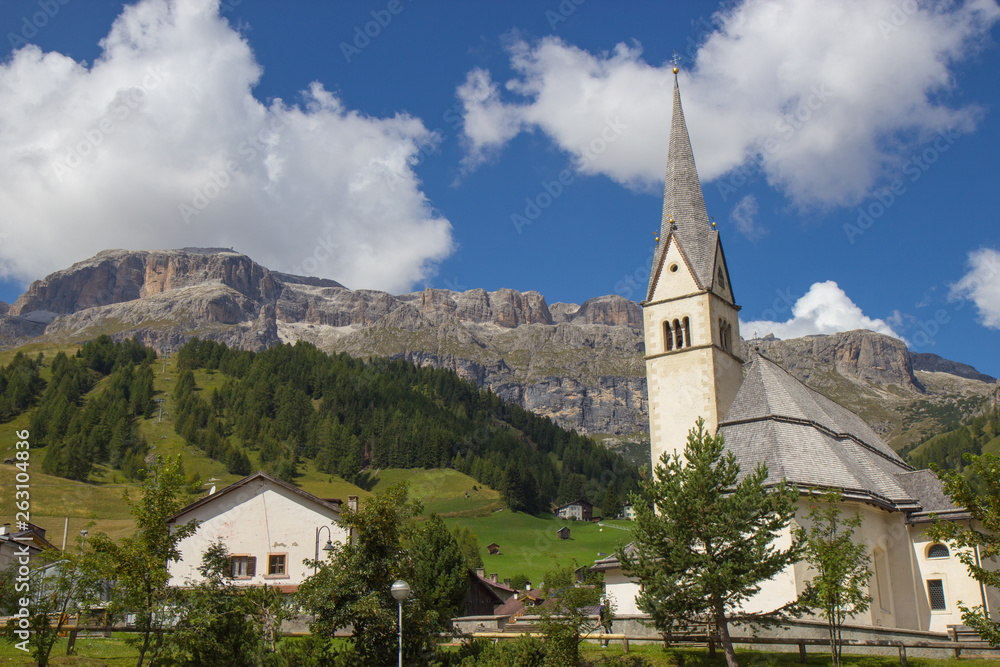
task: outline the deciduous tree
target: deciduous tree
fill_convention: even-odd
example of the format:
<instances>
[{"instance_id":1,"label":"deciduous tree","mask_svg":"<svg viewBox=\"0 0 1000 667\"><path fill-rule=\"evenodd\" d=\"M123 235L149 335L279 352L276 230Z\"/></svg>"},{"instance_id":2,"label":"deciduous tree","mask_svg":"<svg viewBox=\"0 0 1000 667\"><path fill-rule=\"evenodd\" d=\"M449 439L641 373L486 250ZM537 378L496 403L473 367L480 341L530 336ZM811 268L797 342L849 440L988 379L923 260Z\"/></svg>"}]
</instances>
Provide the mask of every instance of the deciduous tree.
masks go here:
<instances>
[{"instance_id":1,"label":"deciduous tree","mask_svg":"<svg viewBox=\"0 0 1000 667\"><path fill-rule=\"evenodd\" d=\"M116 542L102 532L93 537L92 546L99 571L104 578L115 583L110 609L113 614L135 613L135 623L141 634L137 641L139 648L137 667L154 658L162 643L162 631L169 617L168 609L173 591L166 585L169 580L168 564L179 559L178 544L197 530L197 522L193 520L172 530L166 520L183 507L180 495L185 483L180 457L173 459L158 457L142 482L139 498L134 501L126 494L125 501L129 504L136 527L136 534Z\"/></svg>"},{"instance_id":2,"label":"deciduous tree","mask_svg":"<svg viewBox=\"0 0 1000 667\"><path fill-rule=\"evenodd\" d=\"M420 510L419 502L408 499L406 485L396 485L369 498L357 511L345 510L339 523L355 537L347 544L335 544L326 562L320 562L318 572L304 581L298 592L299 603L315 617L309 628L313 633L330 639L338 629L353 626L353 652L362 664L385 665L394 663L397 649L397 602L391 597L390 588L396 579L413 580L413 572L403 545L413 533L413 518ZM428 612L418 595L403 603L404 654L412 656L428 652L432 647L434 627L432 614Z\"/></svg>"},{"instance_id":3,"label":"deciduous tree","mask_svg":"<svg viewBox=\"0 0 1000 667\"><path fill-rule=\"evenodd\" d=\"M805 559L816 572L799 599L804 606L817 610L827 620L833 666L840 667L842 648L842 625L850 615L867 611L872 599L867 593L867 585L872 573L868 567L869 558L866 545L853 542L854 532L862 523L861 515L857 513L845 520L839 507L842 497L840 493L832 491L825 494L822 502L811 506L807 516L810 527L797 529L798 538L805 543Z\"/></svg>"},{"instance_id":4,"label":"deciduous tree","mask_svg":"<svg viewBox=\"0 0 1000 667\"><path fill-rule=\"evenodd\" d=\"M968 525L950 521L937 521L928 533L933 539L947 541L960 548L959 558L967 567L972 577L985 586L1000 588L1000 571L985 569L982 564L984 560L1000 557L1000 458L987 453L977 457L965 454L968 465L965 471L969 476L953 471L936 471L943 483L945 491L955 504L968 510L972 518ZM982 639L995 646L1000 645L1000 621L990 617L983 605L971 606L959 604L964 623L978 632ZM980 485L984 490L981 494L973 488Z\"/></svg>"}]
</instances>

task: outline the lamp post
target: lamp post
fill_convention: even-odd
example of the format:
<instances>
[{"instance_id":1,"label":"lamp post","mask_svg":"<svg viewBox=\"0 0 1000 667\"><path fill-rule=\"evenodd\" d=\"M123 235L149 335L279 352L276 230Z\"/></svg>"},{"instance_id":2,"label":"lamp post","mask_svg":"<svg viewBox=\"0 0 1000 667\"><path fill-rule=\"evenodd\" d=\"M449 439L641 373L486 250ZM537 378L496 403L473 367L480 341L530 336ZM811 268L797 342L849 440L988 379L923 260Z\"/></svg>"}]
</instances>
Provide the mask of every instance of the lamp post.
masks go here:
<instances>
[{"instance_id":1,"label":"lamp post","mask_svg":"<svg viewBox=\"0 0 1000 667\"><path fill-rule=\"evenodd\" d=\"M399 602L399 667L403 666L403 624L402 607L403 601L410 595L410 587L406 581L400 579L394 582L391 587L391 596Z\"/></svg>"},{"instance_id":2,"label":"lamp post","mask_svg":"<svg viewBox=\"0 0 1000 667\"><path fill-rule=\"evenodd\" d=\"M314 575L317 573L319 553L319 542L321 533L324 528L328 531L328 540L326 544L323 548L324 551L329 552L333 550L334 546L332 543L332 533L329 525L323 525L316 528L315 537Z\"/></svg>"}]
</instances>

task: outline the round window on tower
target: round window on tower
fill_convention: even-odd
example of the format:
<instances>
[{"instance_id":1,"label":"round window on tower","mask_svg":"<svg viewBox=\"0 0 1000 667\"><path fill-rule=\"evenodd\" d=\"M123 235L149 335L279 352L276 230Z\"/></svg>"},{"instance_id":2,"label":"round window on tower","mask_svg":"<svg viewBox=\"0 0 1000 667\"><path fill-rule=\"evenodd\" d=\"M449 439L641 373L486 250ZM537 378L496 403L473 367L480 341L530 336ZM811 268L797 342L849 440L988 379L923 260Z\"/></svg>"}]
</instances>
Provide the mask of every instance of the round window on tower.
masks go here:
<instances>
[{"instance_id":1,"label":"round window on tower","mask_svg":"<svg viewBox=\"0 0 1000 667\"><path fill-rule=\"evenodd\" d=\"M678 265L675 263L671 263L668 268L670 272L676 272L678 269Z\"/></svg>"}]
</instances>

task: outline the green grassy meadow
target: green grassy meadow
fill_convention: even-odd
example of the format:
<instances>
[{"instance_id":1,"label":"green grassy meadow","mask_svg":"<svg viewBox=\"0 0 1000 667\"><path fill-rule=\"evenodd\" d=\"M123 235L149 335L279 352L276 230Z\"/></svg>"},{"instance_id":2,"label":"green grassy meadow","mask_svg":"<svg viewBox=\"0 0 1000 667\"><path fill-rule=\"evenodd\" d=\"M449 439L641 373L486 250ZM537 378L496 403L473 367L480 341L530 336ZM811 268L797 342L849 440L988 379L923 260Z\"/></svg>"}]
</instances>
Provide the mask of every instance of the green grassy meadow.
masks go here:
<instances>
[{"instance_id":1,"label":"green grassy meadow","mask_svg":"<svg viewBox=\"0 0 1000 667\"><path fill-rule=\"evenodd\" d=\"M449 526L465 525L478 535L486 570L500 574L502 579L521 572L537 583L553 565L590 564L602 553L611 553L619 543L629 541L628 522L611 522L620 527L602 529L594 524L561 521L550 515L535 517L506 510L499 493L452 469L388 469L371 471L370 490L363 489L338 477L316 471L311 462L304 463L295 482L301 488L319 497L344 499L357 494L361 500L396 483L407 481L411 496L422 501L424 514L438 513ZM87 484L41 473L45 448L32 448L29 462L31 521L48 530L46 537L58 547L62 544L65 522L68 517L67 545L82 528L105 532L115 539L132 534L134 526L122 494L129 491L134 495L137 485L126 480L118 470L98 465ZM227 474L224 465L207 457L202 451L185 443L174 429L170 398L176 379L175 357L153 362L155 397L167 399L161 421L158 413L138 423L141 434L149 441L150 453L167 456L182 455L186 473L200 475L200 491L183 499L193 503L214 485L218 490L238 480L238 476ZM13 456L17 430L28 429L29 415L23 414L0 426L0 459ZM76 346L32 344L21 349L33 356L43 351L47 362L60 351L75 355ZM194 372L198 390L207 392L225 382L222 374L200 369ZM0 493L0 523L14 521L13 493ZM0 490L12 490L18 469L8 464L0 464ZM571 540L559 541L555 531L564 524L571 528ZM501 555L489 556L484 547L494 541L501 545ZM15 351L0 352L0 363L8 364ZM106 378L90 392L102 392ZM50 375L46 362L41 374L46 380Z\"/></svg>"},{"instance_id":2,"label":"green grassy meadow","mask_svg":"<svg viewBox=\"0 0 1000 667\"><path fill-rule=\"evenodd\" d=\"M536 587L546 571L558 566L570 565L575 562L577 566L590 565L603 554L608 554L631 540L631 522L622 520L604 522L600 525L593 523L561 520L551 515L533 516L504 509L489 516L446 518L445 522L451 527L458 525L467 527L477 534L485 567L488 573L498 573L501 580L523 572ZM560 540L555 531L564 526L570 527L570 540ZM500 554L488 555L485 547L493 541L500 545Z\"/></svg>"}]
</instances>

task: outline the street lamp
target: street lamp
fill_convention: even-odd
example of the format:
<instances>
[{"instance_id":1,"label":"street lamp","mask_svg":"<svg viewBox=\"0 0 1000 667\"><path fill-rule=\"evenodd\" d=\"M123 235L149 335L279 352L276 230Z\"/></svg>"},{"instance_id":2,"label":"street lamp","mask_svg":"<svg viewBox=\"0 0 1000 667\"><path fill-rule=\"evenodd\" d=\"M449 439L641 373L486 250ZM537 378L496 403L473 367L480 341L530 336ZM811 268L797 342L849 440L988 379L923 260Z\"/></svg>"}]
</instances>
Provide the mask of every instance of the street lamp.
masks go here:
<instances>
[{"instance_id":1,"label":"street lamp","mask_svg":"<svg viewBox=\"0 0 1000 667\"><path fill-rule=\"evenodd\" d=\"M332 533L329 525L323 525L316 528L315 537L314 575L317 573L319 553L319 542L321 533L324 528L328 531L328 540L326 544L323 548L324 551L329 552L334 550L334 546L332 542Z\"/></svg>"},{"instance_id":2,"label":"street lamp","mask_svg":"<svg viewBox=\"0 0 1000 667\"><path fill-rule=\"evenodd\" d=\"M402 607L403 601L410 595L410 587L406 581L400 579L394 582L391 587L391 596L399 602L399 667L403 666L403 624Z\"/></svg>"}]
</instances>

